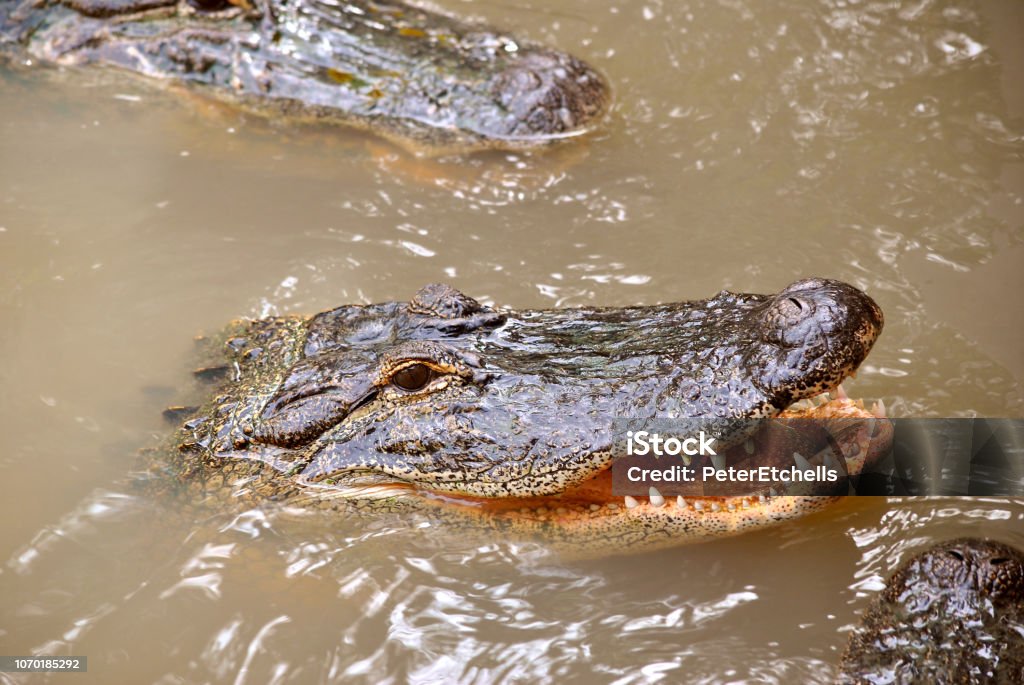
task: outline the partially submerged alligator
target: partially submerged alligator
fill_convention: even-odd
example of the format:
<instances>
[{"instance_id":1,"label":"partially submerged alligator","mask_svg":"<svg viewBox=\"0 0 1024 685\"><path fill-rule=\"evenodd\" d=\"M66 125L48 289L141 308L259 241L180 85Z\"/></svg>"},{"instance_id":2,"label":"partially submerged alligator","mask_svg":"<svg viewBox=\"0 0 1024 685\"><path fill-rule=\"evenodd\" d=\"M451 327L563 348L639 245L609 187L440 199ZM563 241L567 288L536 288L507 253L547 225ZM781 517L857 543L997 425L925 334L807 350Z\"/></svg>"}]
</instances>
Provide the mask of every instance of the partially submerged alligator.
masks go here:
<instances>
[{"instance_id":1,"label":"partially submerged alligator","mask_svg":"<svg viewBox=\"0 0 1024 685\"><path fill-rule=\"evenodd\" d=\"M514 37L506 33L398 0L105 0L0 0L0 46L25 51L38 60L64 65L104 64L147 76L189 84L219 98L245 105L259 112L282 112L295 117L351 123L426 148L526 147L590 131L610 102L607 83L593 68L569 54Z\"/></svg>"},{"instance_id":2,"label":"partially submerged alligator","mask_svg":"<svg viewBox=\"0 0 1024 685\"><path fill-rule=\"evenodd\" d=\"M842 685L890 683L901 685L916 683L989 683L1024 684L1024 552L998 542L966 538L941 543L909 559L897 569L878 598L872 603L858 630L852 635L842 661L839 681Z\"/></svg>"},{"instance_id":3,"label":"partially submerged alligator","mask_svg":"<svg viewBox=\"0 0 1024 685\"><path fill-rule=\"evenodd\" d=\"M270 501L351 512L428 511L432 516L510 531L542 534L577 551L621 552L734 533L818 510L828 497L771 497L767 491L732 497L681 497L670 503L654 490L649 499L612 496L611 471L614 417L695 417L720 426L736 419L788 415L872 417L861 405L842 396L838 385L858 368L882 330L882 313L872 299L852 286L832 280L812 279L796 282L775 295L721 293L706 300L643 307L496 311L445 285L427 285L409 302L344 306L309 318L286 317L237 322L204 344L209 360L196 375L217 385L201 406L175 408L170 415L186 421L173 439L179 457L153 460L153 482L183 492L191 503L228 498L248 504ZM873 450L888 447L877 422L843 434L852 454L867 459ZM800 403L833 390L840 395L818 408L798 408Z\"/></svg>"}]
</instances>

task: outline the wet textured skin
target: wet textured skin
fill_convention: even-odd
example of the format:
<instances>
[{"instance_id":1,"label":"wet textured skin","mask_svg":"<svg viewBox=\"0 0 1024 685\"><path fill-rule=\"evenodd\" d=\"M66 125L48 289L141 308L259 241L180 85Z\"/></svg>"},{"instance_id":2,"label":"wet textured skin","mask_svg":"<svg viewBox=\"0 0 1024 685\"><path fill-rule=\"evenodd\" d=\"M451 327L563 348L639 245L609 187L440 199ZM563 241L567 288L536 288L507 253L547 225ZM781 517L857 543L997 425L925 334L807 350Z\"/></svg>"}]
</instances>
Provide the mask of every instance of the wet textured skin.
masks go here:
<instances>
[{"instance_id":1,"label":"wet textured skin","mask_svg":"<svg viewBox=\"0 0 1024 685\"><path fill-rule=\"evenodd\" d=\"M897 569L866 614L858 631L852 636L842 661L839 682L845 685L865 683L983 683L1024 684L1024 552L999 542L966 538L941 543L911 558Z\"/></svg>"},{"instance_id":2,"label":"wet textured skin","mask_svg":"<svg viewBox=\"0 0 1024 685\"><path fill-rule=\"evenodd\" d=\"M497 30L402 2L295 0L0 0L0 46L25 50L38 60L64 65L106 65L157 78L187 83L217 97L244 104L259 112L282 113L306 119L337 121L364 127L422 148L526 147L580 134L592 128L608 106L609 92L604 79L589 66L569 54L526 41Z\"/></svg>"},{"instance_id":3,"label":"wet textured skin","mask_svg":"<svg viewBox=\"0 0 1024 685\"><path fill-rule=\"evenodd\" d=\"M813 279L795 283L774 296L722 293L707 300L645 307L495 311L444 285L426 286L409 302L345 306L309 318L291 317L236 322L219 336L203 342L209 360L197 377L214 384L213 397L178 413L190 415L174 438L175 458L154 460L152 481L187 493L186 501L276 502L329 510L381 512L431 511L433 516L498 530L536 533L576 547L623 551L727 534L786 519L823 507L827 498L762 497L698 498L665 506L656 497L628 509L610 491L613 418L690 417L705 420L708 429L722 435L739 418L777 416L795 402L832 389L858 368L882 328L882 315L876 304L860 290L836 281ZM846 399L829 404L837 416L872 416Z\"/></svg>"}]
</instances>

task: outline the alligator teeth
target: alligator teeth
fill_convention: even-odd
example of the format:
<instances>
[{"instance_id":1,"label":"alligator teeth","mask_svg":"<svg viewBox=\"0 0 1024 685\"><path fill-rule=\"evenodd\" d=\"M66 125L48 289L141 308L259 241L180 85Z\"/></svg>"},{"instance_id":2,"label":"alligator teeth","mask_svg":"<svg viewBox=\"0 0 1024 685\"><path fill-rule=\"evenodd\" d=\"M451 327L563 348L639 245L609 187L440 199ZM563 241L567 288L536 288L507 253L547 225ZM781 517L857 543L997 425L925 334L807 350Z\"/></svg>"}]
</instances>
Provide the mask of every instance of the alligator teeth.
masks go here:
<instances>
[{"instance_id":1,"label":"alligator teeth","mask_svg":"<svg viewBox=\"0 0 1024 685\"><path fill-rule=\"evenodd\" d=\"M716 501L717 502L712 502L711 507L712 512L717 512L721 510L721 505Z\"/></svg>"},{"instance_id":2,"label":"alligator teeth","mask_svg":"<svg viewBox=\"0 0 1024 685\"><path fill-rule=\"evenodd\" d=\"M807 459L797 452L794 452L792 456L795 463L798 468L802 470L811 470L814 468L811 464Z\"/></svg>"},{"instance_id":3,"label":"alligator teeth","mask_svg":"<svg viewBox=\"0 0 1024 685\"><path fill-rule=\"evenodd\" d=\"M693 506L696 511L702 511L704 508L703 502L699 499L695 501Z\"/></svg>"},{"instance_id":4,"label":"alligator teeth","mask_svg":"<svg viewBox=\"0 0 1024 685\"><path fill-rule=\"evenodd\" d=\"M683 464L686 466L690 466L692 462L692 457L689 455L685 455L685 453L682 457Z\"/></svg>"},{"instance_id":5,"label":"alligator teeth","mask_svg":"<svg viewBox=\"0 0 1024 685\"><path fill-rule=\"evenodd\" d=\"M823 457L823 462L826 467L827 468L834 471L841 471L841 467L836 458L831 448L826 448L822 451ZM856 443L854 443L855 447Z\"/></svg>"},{"instance_id":6,"label":"alligator teeth","mask_svg":"<svg viewBox=\"0 0 1024 685\"><path fill-rule=\"evenodd\" d=\"M677 507L685 510L686 506L686 501L683 496L679 495L681 496L677 496L677 501L676 499Z\"/></svg>"},{"instance_id":7,"label":"alligator teeth","mask_svg":"<svg viewBox=\"0 0 1024 685\"><path fill-rule=\"evenodd\" d=\"M836 397L840 400L849 400L849 397L842 385L843 384L839 384L835 389L835 393Z\"/></svg>"},{"instance_id":8,"label":"alligator teeth","mask_svg":"<svg viewBox=\"0 0 1024 685\"><path fill-rule=\"evenodd\" d=\"M590 511L598 511L601 507L597 504L591 504L589 507Z\"/></svg>"},{"instance_id":9,"label":"alligator teeth","mask_svg":"<svg viewBox=\"0 0 1024 685\"><path fill-rule=\"evenodd\" d=\"M754 454L755 450L755 444L753 439L748 438L744 443L744 448L747 454L750 455Z\"/></svg>"},{"instance_id":10,"label":"alligator teeth","mask_svg":"<svg viewBox=\"0 0 1024 685\"><path fill-rule=\"evenodd\" d=\"M664 497L660 493L655 487L651 486L649 489L649 496L650 504L655 507L660 507L664 505L665 501Z\"/></svg>"},{"instance_id":11,"label":"alligator teeth","mask_svg":"<svg viewBox=\"0 0 1024 685\"><path fill-rule=\"evenodd\" d=\"M758 500L760 504L764 504L768 502L768 497L763 494L759 494L761 495L758 495Z\"/></svg>"},{"instance_id":12,"label":"alligator teeth","mask_svg":"<svg viewBox=\"0 0 1024 685\"><path fill-rule=\"evenodd\" d=\"M723 454L717 454L710 457L713 464L716 469L720 471L726 469L726 456Z\"/></svg>"},{"instance_id":13,"label":"alligator teeth","mask_svg":"<svg viewBox=\"0 0 1024 685\"><path fill-rule=\"evenodd\" d=\"M639 506L639 502L634 498L630 496L625 496L624 499L626 509L631 509L635 508Z\"/></svg>"},{"instance_id":14,"label":"alligator teeth","mask_svg":"<svg viewBox=\"0 0 1024 685\"><path fill-rule=\"evenodd\" d=\"M871 409L871 413L878 418L883 419L887 419L887 411L883 401L884 400L880 399L872 405Z\"/></svg>"}]
</instances>

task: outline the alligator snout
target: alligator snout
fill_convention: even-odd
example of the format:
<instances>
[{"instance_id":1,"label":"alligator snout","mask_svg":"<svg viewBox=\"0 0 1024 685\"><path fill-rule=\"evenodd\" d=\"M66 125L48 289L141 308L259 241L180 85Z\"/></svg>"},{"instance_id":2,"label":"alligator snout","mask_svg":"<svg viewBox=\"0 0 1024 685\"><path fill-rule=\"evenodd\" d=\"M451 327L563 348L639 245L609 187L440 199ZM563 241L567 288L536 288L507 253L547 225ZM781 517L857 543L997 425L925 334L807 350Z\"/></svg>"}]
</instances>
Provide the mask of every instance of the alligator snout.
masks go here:
<instances>
[{"instance_id":1,"label":"alligator snout","mask_svg":"<svg viewBox=\"0 0 1024 685\"><path fill-rule=\"evenodd\" d=\"M1001 542L958 539L941 544L922 554L912 565L913 569L907 572L908 577L914 573L926 574L937 591L956 593L969 593L995 598L1006 596L1024 597L1024 556ZM893 600L897 599L900 593L914 588L906 585L900 585Z\"/></svg>"},{"instance_id":2,"label":"alligator snout","mask_svg":"<svg viewBox=\"0 0 1024 685\"><path fill-rule=\"evenodd\" d=\"M608 88L603 78L588 65L568 54L548 51L538 51L526 55L491 79L491 90L504 115L498 129L489 133L503 137L527 139L555 138L574 135L586 131L603 112L608 104Z\"/></svg>"},{"instance_id":3,"label":"alligator snout","mask_svg":"<svg viewBox=\"0 0 1024 685\"><path fill-rule=\"evenodd\" d=\"M783 290L774 297L763 318L766 339L787 347L803 346L815 344L823 338L846 332L854 333L862 330L861 339L874 339L883 326L883 314L877 304L863 292L848 284L838 281L817 278L798 281Z\"/></svg>"},{"instance_id":4,"label":"alligator snout","mask_svg":"<svg viewBox=\"0 0 1024 685\"><path fill-rule=\"evenodd\" d=\"M884 321L881 309L869 296L853 286L839 281L815 278L798 281L770 298L765 305L759 321L761 342L749 358L762 370L757 382L765 390L787 399L830 390L856 369L866 357L882 329Z\"/></svg>"},{"instance_id":5,"label":"alligator snout","mask_svg":"<svg viewBox=\"0 0 1024 685\"><path fill-rule=\"evenodd\" d=\"M1024 635L1019 628L1024 620L1024 552L1001 542L974 538L962 538L940 543L908 559L896 570L866 612L859 628L852 634L842 661L838 681L842 685L871 682L926 683L1024 683Z\"/></svg>"}]
</instances>

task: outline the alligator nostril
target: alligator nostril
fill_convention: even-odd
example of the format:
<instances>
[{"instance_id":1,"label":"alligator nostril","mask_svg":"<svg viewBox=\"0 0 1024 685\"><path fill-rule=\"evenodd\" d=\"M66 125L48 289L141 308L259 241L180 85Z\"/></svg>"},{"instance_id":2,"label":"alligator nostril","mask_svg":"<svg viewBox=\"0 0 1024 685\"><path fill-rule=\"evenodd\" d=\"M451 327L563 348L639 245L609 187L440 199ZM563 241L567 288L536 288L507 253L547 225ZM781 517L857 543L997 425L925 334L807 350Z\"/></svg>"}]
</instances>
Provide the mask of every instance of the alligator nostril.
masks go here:
<instances>
[{"instance_id":1,"label":"alligator nostril","mask_svg":"<svg viewBox=\"0 0 1024 685\"><path fill-rule=\"evenodd\" d=\"M948 550L948 554L956 559L961 562L965 561L964 555L960 552L956 550Z\"/></svg>"},{"instance_id":2,"label":"alligator nostril","mask_svg":"<svg viewBox=\"0 0 1024 685\"><path fill-rule=\"evenodd\" d=\"M799 300L795 298L791 297L790 298L786 298L797 307L797 309L802 311L804 308L803 303Z\"/></svg>"},{"instance_id":3,"label":"alligator nostril","mask_svg":"<svg viewBox=\"0 0 1024 685\"><path fill-rule=\"evenodd\" d=\"M990 565L996 566L1000 565L1009 561L1009 559L1004 557L997 557L999 558L990 559L989 562Z\"/></svg>"}]
</instances>

